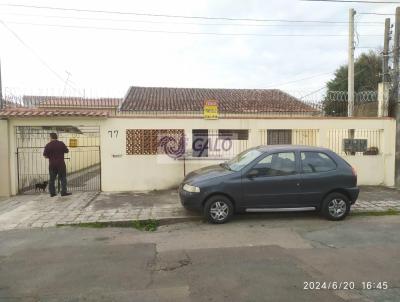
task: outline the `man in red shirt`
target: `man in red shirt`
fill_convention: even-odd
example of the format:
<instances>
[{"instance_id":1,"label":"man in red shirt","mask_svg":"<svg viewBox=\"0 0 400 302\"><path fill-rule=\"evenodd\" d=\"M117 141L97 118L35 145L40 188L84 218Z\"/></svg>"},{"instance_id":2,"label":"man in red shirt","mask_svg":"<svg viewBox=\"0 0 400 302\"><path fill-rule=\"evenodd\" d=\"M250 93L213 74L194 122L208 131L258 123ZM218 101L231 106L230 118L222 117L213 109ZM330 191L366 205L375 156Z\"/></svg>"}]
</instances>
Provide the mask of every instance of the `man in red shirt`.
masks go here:
<instances>
[{"instance_id":1,"label":"man in red shirt","mask_svg":"<svg viewBox=\"0 0 400 302\"><path fill-rule=\"evenodd\" d=\"M56 195L55 184L55 180L58 174L59 179L61 183L61 196L67 196L72 194L67 192L66 166L64 160L64 154L70 152L66 146L62 141L58 141L58 137L56 133L50 133L51 141L46 145L44 149L43 156L49 159L49 177L50 175L49 184L49 188L50 196L53 197Z\"/></svg>"}]
</instances>

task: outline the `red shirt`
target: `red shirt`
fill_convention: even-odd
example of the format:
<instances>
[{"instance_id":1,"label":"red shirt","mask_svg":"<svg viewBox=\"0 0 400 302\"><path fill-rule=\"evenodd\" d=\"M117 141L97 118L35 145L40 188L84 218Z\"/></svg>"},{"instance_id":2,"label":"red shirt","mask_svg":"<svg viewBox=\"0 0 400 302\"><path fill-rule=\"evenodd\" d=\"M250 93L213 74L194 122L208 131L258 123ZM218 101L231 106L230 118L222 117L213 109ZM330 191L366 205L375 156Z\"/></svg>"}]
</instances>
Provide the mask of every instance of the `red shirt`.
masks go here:
<instances>
[{"instance_id":1,"label":"red shirt","mask_svg":"<svg viewBox=\"0 0 400 302\"><path fill-rule=\"evenodd\" d=\"M53 140L46 145L44 149L43 155L49 159L49 167L52 168L61 168L65 167L64 156L64 154L69 152L68 148L66 146L63 142L57 140Z\"/></svg>"}]
</instances>

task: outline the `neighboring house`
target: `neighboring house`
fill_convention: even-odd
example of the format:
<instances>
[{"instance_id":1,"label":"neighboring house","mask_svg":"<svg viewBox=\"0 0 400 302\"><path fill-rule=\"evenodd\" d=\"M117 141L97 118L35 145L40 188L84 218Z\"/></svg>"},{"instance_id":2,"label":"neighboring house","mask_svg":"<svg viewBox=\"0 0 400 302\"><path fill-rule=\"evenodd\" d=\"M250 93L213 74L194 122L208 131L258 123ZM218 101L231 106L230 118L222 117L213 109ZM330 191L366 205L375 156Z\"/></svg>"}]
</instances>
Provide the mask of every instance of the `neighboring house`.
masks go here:
<instances>
[{"instance_id":1,"label":"neighboring house","mask_svg":"<svg viewBox=\"0 0 400 302\"><path fill-rule=\"evenodd\" d=\"M93 109L106 110L111 109L116 110L120 105L123 99L119 98L88 98L82 97L48 96L31 96L23 95L23 103L29 106L35 105L36 107L43 108L57 108L62 109L66 108L83 109Z\"/></svg>"},{"instance_id":2,"label":"neighboring house","mask_svg":"<svg viewBox=\"0 0 400 302\"><path fill-rule=\"evenodd\" d=\"M1 113L2 116L13 117L21 116L28 117L53 116L62 117L60 116L81 117L87 116L92 117L105 117L111 114L115 114L122 101L122 98L92 98L76 97L54 96L32 96L25 95L21 96L11 96L2 101L4 110Z\"/></svg>"},{"instance_id":3,"label":"neighboring house","mask_svg":"<svg viewBox=\"0 0 400 302\"><path fill-rule=\"evenodd\" d=\"M68 159L70 172L77 171L70 182L71 190L97 190L112 191L165 189L177 186L185 174L193 170L229 159L245 149L262 144L297 144L327 147L344 156L346 160L357 168L360 184L376 184L394 185L394 148L395 122L392 118L362 117L324 117L320 104L309 104L278 89L217 89L138 87L130 87L124 99L112 98L89 99L73 97L35 96L22 96L9 102L6 109L0 111L0 135L7 137L0 149L0 164L9 166L11 182L9 186L12 194L26 191L26 182L31 187L33 181L47 177L46 164L41 155L41 148L50 131L56 131L73 150ZM344 148L344 140L350 138L350 132L355 139L362 140L363 148L372 148L375 152L366 152L362 149L349 153ZM210 118L206 113L206 104L213 104L214 115ZM0 184L7 179L4 175L0 175ZM5 182L0 188L0 193L5 190Z\"/></svg>"},{"instance_id":4,"label":"neighboring house","mask_svg":"<svg viewBox=\"0 0 400 302\"><path fill-rule=\"evenodd\" d=\"M3 102L3 107L10 110L20 108L28 110L36 109L38 111L42 111L47 109L58 110L88 110L88 109L106 112L115 113L122 102L122 98L87 98L83 97L49 96L24 95L20 97L11 96Z\"/></svg>"}]
</instances>

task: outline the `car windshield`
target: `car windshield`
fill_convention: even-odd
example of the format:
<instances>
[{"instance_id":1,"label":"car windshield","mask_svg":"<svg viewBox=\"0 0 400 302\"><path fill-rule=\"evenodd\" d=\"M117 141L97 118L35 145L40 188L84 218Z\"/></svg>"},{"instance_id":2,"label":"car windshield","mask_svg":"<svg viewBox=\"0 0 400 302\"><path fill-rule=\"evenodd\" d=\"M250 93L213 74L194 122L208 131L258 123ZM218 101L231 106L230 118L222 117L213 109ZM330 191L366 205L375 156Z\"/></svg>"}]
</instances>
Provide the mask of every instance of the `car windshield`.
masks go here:
<instances>
[{"instance_id":1,"label":"car windshield","mask_svg":"<svg viewBox=\"0 0 400 302\"><path fill-rule=\"evenodd\" d=\"M239 154L226 163L227 167L231 170L235 171L239 171L249 164L251 162L262 154L262 152L257 149L251 149L243 152Z\"/></svg>"}]
</instances>

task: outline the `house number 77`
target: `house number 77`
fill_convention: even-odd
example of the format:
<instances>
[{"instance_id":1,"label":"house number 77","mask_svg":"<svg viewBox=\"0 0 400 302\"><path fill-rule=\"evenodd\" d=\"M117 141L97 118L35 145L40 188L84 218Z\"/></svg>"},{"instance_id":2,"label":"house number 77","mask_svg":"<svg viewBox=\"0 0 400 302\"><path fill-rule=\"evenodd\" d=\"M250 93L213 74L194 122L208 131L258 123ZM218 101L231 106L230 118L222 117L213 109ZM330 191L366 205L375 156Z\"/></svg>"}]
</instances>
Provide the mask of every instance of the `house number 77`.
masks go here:
<instances>
[{"instance_id":1,"label":"house number 77","mask_svg":"<svg viewBox=\"0 0 400 302\"><path fill-rule=\"evenodd\" d=\"M118 136L118 132L120 131L116 130L110 130L108 131L110 138L117 138Z\"/></svg>"}]
</instances>

